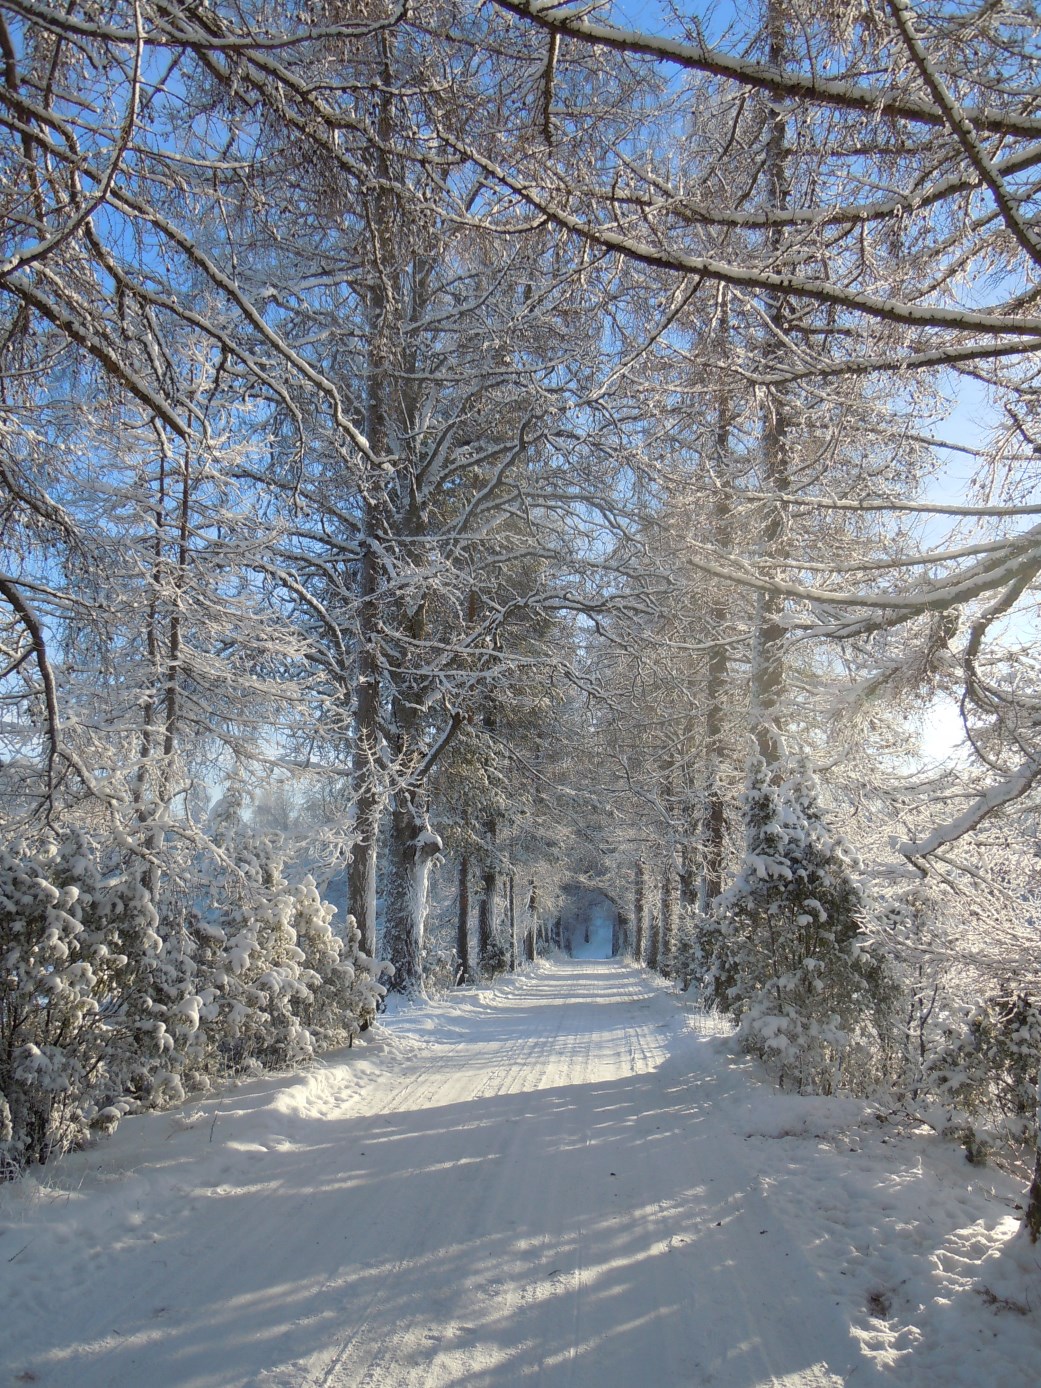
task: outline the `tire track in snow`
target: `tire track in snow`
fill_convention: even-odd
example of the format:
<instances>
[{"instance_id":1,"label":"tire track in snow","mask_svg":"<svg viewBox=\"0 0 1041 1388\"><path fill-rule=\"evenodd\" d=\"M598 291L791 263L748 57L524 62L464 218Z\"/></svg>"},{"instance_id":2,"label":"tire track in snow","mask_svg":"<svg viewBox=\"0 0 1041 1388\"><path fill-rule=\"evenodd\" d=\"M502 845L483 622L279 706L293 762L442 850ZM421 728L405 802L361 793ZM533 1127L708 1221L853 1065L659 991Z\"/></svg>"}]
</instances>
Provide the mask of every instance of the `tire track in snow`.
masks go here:
<instances>
[{"instance_id":1,"label":"tire track in snow","mask_svg":"<svg viewBox=\"0 0 1041 1388\"><path fill-rule=\"evenodd\" d=\"M558 1086L582 1084L591 1076L595 1030L590 1002L563 1001L558 978L547 991L536 981L526 990L523 984L492 1001L506 1021L516 1013L526 1014L526 1036L512 1037L508 1025L498 1040L500 1056L487 1069L471 1100L476 1104L544 1088L551 1076ZM360 1381L348 1375L341 1382L363 1388L388 1388L401 1382L416 1385L456 1382L459 1374L480 1369L481 1351L461 1343L444 1344L450 1337L425 1324L396 1327L390 1344L383 1343ZM531 1289L537 1282L528 1271L528 1276L505 1273L483 1289L498 1322L507 1321L532 1300ZM517 1191L507 1179L482 1188L480 1199L470 1205L471 1225L481 1232L508 1224L507 1212L516 1202ZM572 1324L579 1324L581 1316L581 1238L572 1255L573 1266L568 1277ZM530 1264L543 1265L552 1234L546 1229L523 1249ZM415 1363L429 1341L437 1339L432 1357L424 1368ZM503 1153L513 1167L522 1155L514 1141ZM628 980L621 996L613 1001L627 1003L636 988ZM495 1032L495 1017L485 1018L485 1029ZM340 1388L340 1378L328 1384L328 1388ZM535 1203L536 1192L529 1193L528 1204Z\"/></svg>"},{"instance_id":2,"label":"tire track in snow","mask_svg":"<svg viewBox=\"0 0 1041 1388\"><path fill-rule=\"evenodd\" d=\"M521 985L493 995L477 1024L479 1030L494 1032L495 1012L519 1010L532 1011L536 1024L517 1040L481 1041L476 1046L492 1054L467 1101L476 1104L520 1091L538 1074L539 1084L560 1061L555 1053L563 1019L552 1025L554 1014L545 1008L533 1008ZM315 1388L380 1388L407 1382L411 1384L439 1381L434 1363L418 1377L408 1367L406 1362L433 1332L429 1329L399 1325L379 1345L360 1379L354 1376L349 1364L350 1355L372 1330L373 1311L379 1306L380 1292L378 1287L369 1299L358 1325L317 1377L307 1380ZM441 1097L442 1085L436 1075L463 1069L476 1045L472 1041L438 1049L434 1075L422 1074L398 1090L384 1109L400 1111L404 1100L425 1108ZM504 1187L487 1188L484 1200L470 1209L471 1221L491 1228L503 1202ZM387 1270L382 1280L392 1282L401 1276L411 1258L401 1258ZM428 1219L416 1232L416 1245L422 1246L433 1221Z\"/></svg>"}]
</instances>

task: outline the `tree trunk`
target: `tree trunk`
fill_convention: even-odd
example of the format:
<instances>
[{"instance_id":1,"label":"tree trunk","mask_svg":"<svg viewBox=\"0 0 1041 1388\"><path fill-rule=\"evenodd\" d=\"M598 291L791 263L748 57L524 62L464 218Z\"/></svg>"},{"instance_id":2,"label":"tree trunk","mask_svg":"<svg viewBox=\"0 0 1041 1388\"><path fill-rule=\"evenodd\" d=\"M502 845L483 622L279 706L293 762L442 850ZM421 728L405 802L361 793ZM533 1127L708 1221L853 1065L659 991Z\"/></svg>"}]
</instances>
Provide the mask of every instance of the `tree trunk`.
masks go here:
<instances>
[{"instance_id":1,"label":"tree trunk","mask_svg":"<svg viewBox=\"0 0 1041 1388\"><path fill-rule=\"evenodd\" d=\"M637 963L643 964L646 950L646 871L644 862L641 858L636 860L634 867L634 882L633 903L634 931L633 956Z\"/></svg>"},{"instance_id":2,"label":"tree trunk","mask_svg":"<svg viewBox=\"0 0 1041 1388\"><path fill-rule=\"evenodd\" d=\"M347 889L347 910L354 918L361 935L360 949L372 958L376 955L376 862L381 810L381 799L377 766L379 690L379 674L373 652L375 617L373 579L365 571L375 569L375 561L367 551L362 560L362 600L359 606L359 624L361 628L355 710L355 738L352 759L352 779L355 804L355 837L348 870Z\"/></svg>"},{"instance_id":3,"label":"tree trunk","mask_svg":"<svg viewBox=\"0 0 1041 1388\"><path fill-rule=\"evenodd\" d=\"M674 865L670 857L663 866L661 884L660 920L657 969L665 976L671 978L675 976L676 968L677 927L676 912L676 887Z\"/></svg>"},{"instance_id":4,"label":"tree trunk","mask_svg":"<svg viewBox=\"0 0 1041 1388\"><path fill-rule=\"evenodd\" d=\"M537 954L538 929L539 925L537 908L538 903L536 886L533 880L529 882L529 892L527 905L528 919L524 935L524 954L527 962L534 962Z\"/></svg>"},{"instance_id":5,"label":"tree trunk","mask_svg":"<svg viewBox=\"0 0 1041 1388\"><path fill-rule=\"evenodd\" d=\"M500 954L497 937L498 929L497 923L499 874L494 864L485 868L483 876L483 889L478 911L478 957L480 970L483 976L498 963Z\"/></svg>"},{"instance_id":6,"label":"tree trunk","mask_svg":"<svg viewBox=\"0 0 1041 1388\"><path fill-rule=\"evenodd\" d=\"M395 969L390 988L401 993L423 993L422 955L429 900L429 875L432 862L442 846L439 838L430 831L429 824L414 795L403 789L396 798L392 809L389 835L386 907L385 952Z\"/></svg>"},{"instance_id":7,"label":"tree trunk","mask_svg":"<svg viewBox=\"0 0 1041 1388\"><path fill-rule=\"evenodd\" d=\"M1035 1089L1035 1109L1034 1128L1035 1156L1032 1179L1028 1194L1024 1218L1024 1223L1031 1242L1036 1244L1041 1234L1041 1073L1040 1071Z\"/></svg>"},{"instance_id":8,"label":"tree trunk","mask_svg":"<svg viewBox=\"0 0 1041 1388\"><path fill-rule=\"evenodd\" d=\"M509 934L509 968L511 972L516 972L518 960L515 891L515 880L512 872L507 876L507 914Z\"/></svg>"},{"instance_id":9,"label":"tree trunk","mask_svg":"<svg viewBox=\"0 0 1041 1388\"><path fill-rule=\"evenodd\" d=\"M153 510L153 519L155 528L151 582L146 621L146 648L149 670L149 684L142 707L143 719L139 752L139 764L133 790L137 819L142 826L150 821L148 840L152 860L143 865L143 882L153 902L157 900L160 883L159 855L161 847L162 831L157 822L157 786L155 780L154 754L159 702L160 659L160 622L159 611L165 561L164 547L166 519L166 448L161 445L159 453L158 491Z\"/></svg>"},{"instance_id":10,"label":"tree trunk","mask_svg":"<svg viewBox=\"0 0 1041 1388\"><path fill-rule=\"evenodd\" d=\"M695 907L698 902L698 884L699 880L698 865L698 857L695 844L685 835L680 847L681 866L679 876L679 899L682 906Z\"/></svg>"},{"instance_id":11,"label":"tree trunk","mask_svg":"<svg viewBox=\"0 0 1041 1388\"><path fill-rule=\"evenodd\" d=\"M382 801L379 765L381 694L379 648L381 637L382 564L378 556L387 526L386 476L383 470L391 457L392 375L395 357L390 319L394 306L386 275L395 262L394 231L396 196L387 157L394 120L389 50L383 45L384 84L379 99L377 126L380 138L374 153L375 189L371 196L368 221L372 245L365 308L368 354L365 403L365 429L371 457L366 466L361 552L357 582L358 647L354 695L354 744L352 756L352 786L355 803L355 837L348 874L348 908L360 931L362 952L376 955L376 868Z\"/></svg>"},{"instance_id":12,"label":"tree trunk","mask_svg":"<svg viewBox=\"0 0 1041 1388\"><path fill-rule=\"evenodd\" d=\"M620 908L615 907L615 921L612 933L612 957L625 956L630 950L630 921L626 912Z\"/></svg>"},{"instance_id":13,"label":"tree trunk","mask_svg":"<svg viewBox=\"0 0 1041 1388\"><path fill-rule=\"evenodd\" d=\"M759 753L770 768L778 765L784 753L778 720L784 683L784 599L776 593L760 592L757 596L751 667L753 733ZM762 550L767 557L783 558L788 522L785 503L779 498L791 490L790 447L790 403L783 384L766 388L761 443L764 488L776 492L778 499L768 502L762 532ZM787 210L791 200L787 116L779 103L772 114L766 159L767 196L770 206L780 212ZM780 370L790 333L788 301L783 293L773 292L765 295L765 314L769 328L763 352L768 377L774 365ZM777 0L770 0L767 13L770 64L780 70L786 65L786 19ZM783 260L786 235L782 227L773 227L767 235L774 260Z\"/></svg>"},{"instance_id":14,"label":"tree trunk","mask_svg":"<svg viewBox=\"0 0 1041 1388\"><path fill-rule=\"evenodd\" d=\"M380 510L370 498L365 503L364 532L358 578L358 644L354 699L354 737L351 764L352 791L355 803L355 829L347 880L347 908L360 932L362 953L376 957L376 867L382 804L379 764L381 683L378 657L381 568L375 551L380 527ZM374 402L377 384L371 381L367 431L374 447L386 446L386 426L382 411Z\"/></svg>"},{"instance_id":15,"label":"tree trunk","mask_svg":"<svg viewBox=\"0 0 1041 1388\"><path fill-rule=\"evenodd\" d=\"M648 910L647 927L647 964L654 971L660 971L661 949L661 923L656 913L652 910Z\"/></svg>"},{"instance_id":16,"label":"tree trunk","mask_svg":"<svg viewBox=\"0 0 1041 1388\"><path fill-rule=\"evenodd\" d=\"M469 876L470 872L469 856L464 853L460 858L458 884L457 932L456 950L458 958L457 986L472 982L469 944L470 910Z\"/></svg>"},{"instance_id":17,"label":"tree trunk","mask_svg":"<svg viewBox=\"0 0 1041 1388\"><path fill-rule=\"evenodd\" d=\"M1041 1235L1041 1151L1035 1155L1034 1171L1028 1197L1025 1222L1031 1242L1036 1243Z\"/></svg>"},{"instance_id":18,"label":"tree trunk","mask_svg":"<svg viewBox=\"0 0 1041 1388\"><path fill-rule=\"evenodd\" d=\"M725 719L728 676L728 650L723 636L726 629L727 614L725 601L711 603L709 610L709 628L715 638L709 652L706 668L705 750L706 774L705 811L702 832L703 854L703 870L698 904L702 914L707 914L712 902L722 891L723 856L726 819L720 775L725 753ZM730 542L730 506L728 492L723 488L717 494L714 519L715 541L726 551ZM730 442L730 423L727 405L720 410L717 432L717 467L722 475L729 476L724 460L729 458Z\"/></svg>"}]
</instances>

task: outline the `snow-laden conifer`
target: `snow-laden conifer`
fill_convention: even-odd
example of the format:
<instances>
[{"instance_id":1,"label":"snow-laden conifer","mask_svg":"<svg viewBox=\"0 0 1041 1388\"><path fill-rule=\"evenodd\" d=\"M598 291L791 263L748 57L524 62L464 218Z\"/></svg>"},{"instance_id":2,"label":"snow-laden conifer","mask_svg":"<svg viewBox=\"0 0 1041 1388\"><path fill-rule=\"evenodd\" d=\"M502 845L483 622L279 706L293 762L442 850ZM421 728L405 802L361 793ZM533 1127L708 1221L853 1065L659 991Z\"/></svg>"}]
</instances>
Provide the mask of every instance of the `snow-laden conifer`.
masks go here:
<instances>
[{"instance_id":1,"label":"snow-laden conifer","mask_svg":"<svg viewBox=\"0 0 1041 1388\"><path fill-rule=\"evenodd\" d=\"M864 937L865 903L855 876L856 859L849 845L826 826L812 775L798 767L779 785L772 781L762 757L752 758L742 804L745 823L745 851L733 884L718 900L702 943L708 958L708 982L718 1002L739 1019L741 1040L749 1051L761 1058L784 1086L821 1094L861 1083L874 1064L877 1041L873 1018L888 986L882 962Z\"/></svg>"},{"instance_id":2,"label":"snow-laden conifer","mask_svg":"<svg viewBox=\"0 0 1041 1388\"><path fill-rule=\"evenodd\" d=\"M320 1050L349 1041L363 1022L354 1012L353 990L360 956L345 958L345 943L332 929L336 907L323 901L312 876L293 887L285 877L281 843L277 835L257 836L230 811L219 829L223 844L233 857L238 873L227 876L215 919L219 948L211 964L208 1016L211 1043L224 1064L237 1071L288 1065L313 1058Z\"/></svg>"},{"instance_id":3,"label":"snow-laden conifer","mask_svg":"<svg viewBox=\"0 0 1041 1388\"><path fill-rule=\"evenodd\" d=\"M1029 991L1008 985L974 1005L963 1018L952 1019L946 1027L943 1041L929 1062L926 1073L936 1094L948 1106L949 1128L961 1138L971 1161L982 1163L993 1146L1007 1143L1020 1150L1032 1147L1036 1141L1039 1063L1041 1059L1041 1003Z\"/></svg>"},{"instance_id":4,"label":"snow-laden conifer","mask_svg":"<svg viewBox=\"0 0 1041 1388\"><path fill-rule=\"evenodd\" d=\"M104 859L84 833L74 832L59 841L46 840L34 850L24 844L0 850L0 1091L4 1096L0 1156L6 1166L19 1167L80 1143L93 1127L111 1127L148 1087L146 1076L171 1045L163 1019L152 1014L146 983L149 966L161 948L155 911L136 879L111 855Z\"/></svg>"}]
</instances>

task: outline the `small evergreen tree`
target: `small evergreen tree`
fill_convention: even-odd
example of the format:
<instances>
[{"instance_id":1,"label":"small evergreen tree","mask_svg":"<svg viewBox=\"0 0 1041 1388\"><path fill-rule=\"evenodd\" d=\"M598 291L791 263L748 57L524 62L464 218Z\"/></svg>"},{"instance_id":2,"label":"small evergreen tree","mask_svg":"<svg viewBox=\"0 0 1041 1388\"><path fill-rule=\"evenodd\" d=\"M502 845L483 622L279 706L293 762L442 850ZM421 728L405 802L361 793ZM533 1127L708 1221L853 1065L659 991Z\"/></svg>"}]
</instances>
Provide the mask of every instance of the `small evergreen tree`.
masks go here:
<instances>
[{"instance_id":1,"label":"small evergreen tree","mask_svg":"<svg viewBox=\"0 0 1041 1388\"><path fill-rule=\"evenodd\" d=\"M878 1042L874 1017L890 985L880 960L864 937L865 905L854 875L856 860L849 846L826 826L813 777L799 767L780 785L773 783L761 756L752 760L742 801L746 835L745 853L734 882L715 904L711 925L700 932L700 946L708 964L707 985L719 1004L738 1017L743 1045L765 1062L783 1086L820 1094L863 1083L874 1066Z\"/></svg>"},{"instance_id":2,"label":"small evergreen tree","mask_svg":"<svg viewBox=\"0 0 1041 1388\"><path fill-rule=\"evenodd\" d=\"M151 1012L146 985L149 967L161 948L155 911L142 887L116 858L104 861L85 834L73 832L60 841L47 840L34 850L23 844L0 850L0 971L0 1162L9 1169L40 1161L82 1142L93 1126L108 1127L149 1088L143 1076L172 1045L162 1018Z\"/></svg>"},{"instance_id":3,"label":"small evergreen tree","mask_svg":"<svg viewBox=\"0 0 1041 1388\"><path fill-rule=\"evenodd\" d=\"M342 940L331 927L336 908L323 900L310 875L293 888L285 878L278 836L255 837L244 824L235 829L225 829L226 847L232 850L240 874L229 882L229 895L219 913L220 958L212 975L211 1028L218 1051L233 1070L285 1066L311 1058L320 1050L347 1043L372 1019L385 989L377 980L382 968L362 953L354 917L348 917L348 939Z\"/></svg>"},{"instance_id":4,"label":"small evergreen tree","mask_svg":"<svg viewBox=\"0 0 1041 1388\"><path fill-rule=\"evenodd\" d=\"M970 1161L983 1163L991 1146L998 1140L1029 1148L1036 1140L1039 1065L1041 1061L1041 1003L1026 991L1006 986L974 1006L960 1026L955 1022L948 1025L942 1044L926 1071L939 1098L951 1108L951 1127L961 1135Z\"/></svg>"},{"instance_id":5,"label":"small evergreen tree","mask_svg":"<svg viewBox=\"0 0 1041 1388\"><path fill-rule=\"evenodd\" d=\"M349 1030L348 1043L352 1042L355 1035L372 1024L387 990L380 980L388 966L364 954L361 948L361 932L354 917L349 915L346 922L344 959L344 968L351 970L345 1018Z\"/></svg>"}]
</instances>

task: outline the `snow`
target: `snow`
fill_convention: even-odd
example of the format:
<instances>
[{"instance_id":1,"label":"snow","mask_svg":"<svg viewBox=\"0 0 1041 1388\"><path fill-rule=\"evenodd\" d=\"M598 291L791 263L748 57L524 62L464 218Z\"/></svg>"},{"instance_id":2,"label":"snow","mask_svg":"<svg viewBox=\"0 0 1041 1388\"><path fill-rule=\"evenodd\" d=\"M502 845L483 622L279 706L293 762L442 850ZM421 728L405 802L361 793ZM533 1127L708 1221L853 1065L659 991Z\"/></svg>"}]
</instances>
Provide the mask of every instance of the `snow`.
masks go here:
<instances>
[{"instance_id":1,"label":"snow","mask_svg":"<svg viewBox=\"0 0 1041 1388\"><path fill-rule=\"evenodd\" d=\"M894 1124L860 1101L779 1095L710 1023L651 974L616 960L555 960L491 987L397 1008L367 1039L298 1075L258 1079L174 1111L125 1119L113 1138L0 1189L0 1382L99 1388L156 1383L168 1388L313 1388L536 1384L628 1388L635 1384L830 1388L837 1384L1010 1388L1034 1381L1041 1347L1041 1254L1018 1231L1020 1187L999 1172L974 1168L932 1133Z\"/></svg>"},{"instance_id":2,"label":"snow","mask_svg":"<svg viewBox=\"0 0 1041 1388\"><path fill-rule=\"evenodd\" d=\"M1031 788L1041 773L1041 769L1035 759L1023 763L1015 773L990 787L975 799L968 809L955 819L935 829L924 839L918 842L902 842L897 844L898 851L908 857L925 857L950 844L967 834L996 809L1021 797Z\"/></svg>"}]
</instances>

